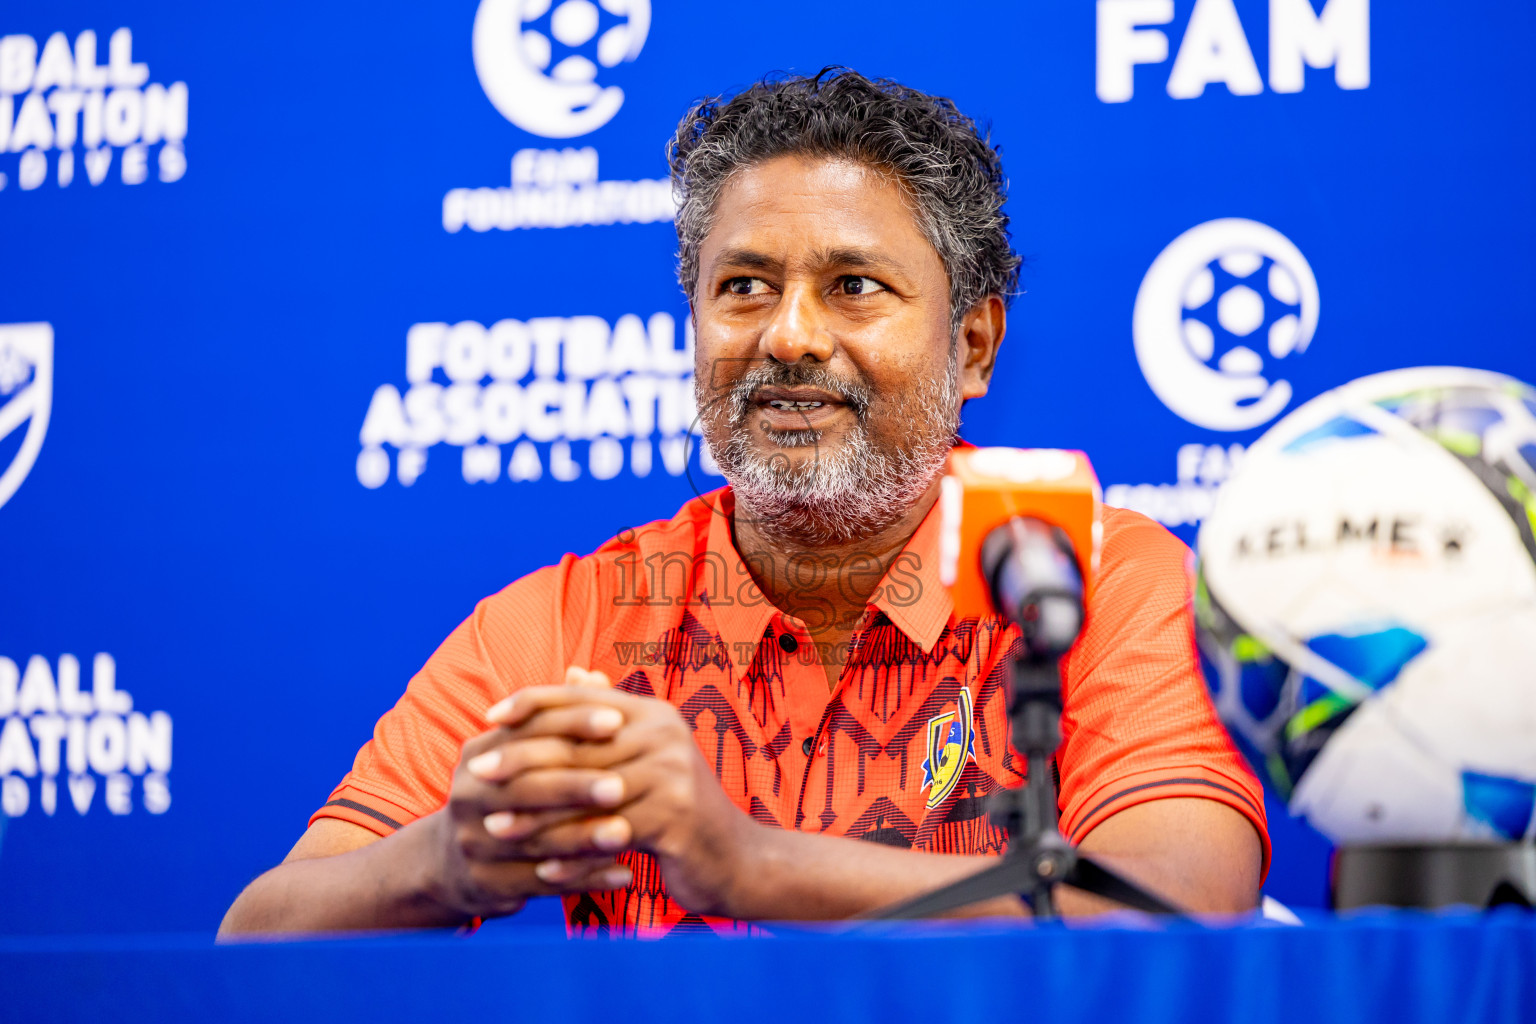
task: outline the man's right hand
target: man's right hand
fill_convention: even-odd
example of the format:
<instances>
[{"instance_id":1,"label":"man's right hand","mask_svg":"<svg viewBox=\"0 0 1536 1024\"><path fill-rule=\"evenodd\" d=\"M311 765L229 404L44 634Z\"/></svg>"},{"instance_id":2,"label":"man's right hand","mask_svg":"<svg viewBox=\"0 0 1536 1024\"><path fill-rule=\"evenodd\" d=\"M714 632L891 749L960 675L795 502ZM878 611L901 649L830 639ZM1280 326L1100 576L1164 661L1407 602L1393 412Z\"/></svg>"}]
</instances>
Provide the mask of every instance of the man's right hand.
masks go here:
<instances>
[{"instance_id":1,"label":"man's right hand","mask_svg":"<svg viewBox=\"0 0 1536 1024\"><path fill-rule=\"evenodd\" d=\"M506 915L518 911L529 897L619 888L630 883L630 871L613 860L631 837L628 821L610 812L623 798L592 784L612 775L580 766L623 725L616 710L596 704L566 712L558 735L513 741L510 729L496 728L466 742L454 773L447 805L382 838L367 828L337 818L320 818L302 835L283 863L252 882L231 906L220 929L221 938L263 932L293 933L454 926L474 918ZM601 675L572 668L566 684L581 686L607 682Z\"/></svg>"},{"instance_id":2,"label":"man's right hand","mask_svg":"<svg viewBox=\"0 0 1536 1024\"><path fill-rule=\"evenodd\" d=\"M434 899L468 918L499 916L516 912L530 896L622 888L631 882L630 871L612 858L630 842L631 830L626 819L605 812L624 801L623 789L609 772L581 767L581 744L609 740L624 723L619 711L595 704L572 709L559 734L509 744L511 731L499 727L466 741L454 775L446 808L436 817L442 861L434 872Z\"/></svg>"}]
</instances>

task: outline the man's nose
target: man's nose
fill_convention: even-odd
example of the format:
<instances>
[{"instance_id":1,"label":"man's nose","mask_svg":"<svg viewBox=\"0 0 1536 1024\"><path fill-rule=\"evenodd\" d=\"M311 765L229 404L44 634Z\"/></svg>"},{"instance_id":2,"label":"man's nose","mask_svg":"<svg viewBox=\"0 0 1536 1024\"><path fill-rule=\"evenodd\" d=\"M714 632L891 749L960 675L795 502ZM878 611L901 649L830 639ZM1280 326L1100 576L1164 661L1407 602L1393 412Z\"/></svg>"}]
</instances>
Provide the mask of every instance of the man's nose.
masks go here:
<instances>
[{"instance_id":1,"label":"man's nose","mask_svg":"<svg viewBox=\"0 0 1536 1024\"><path fill-rule=\"evenodd\" d=\"M762 353L782 363L796 363L808 355L817 362L830 361L835 348L833 336L825 320L825 311L814 286L794 284L786 288L762 334L760 345Z\"/></svg>"}]
</instances>

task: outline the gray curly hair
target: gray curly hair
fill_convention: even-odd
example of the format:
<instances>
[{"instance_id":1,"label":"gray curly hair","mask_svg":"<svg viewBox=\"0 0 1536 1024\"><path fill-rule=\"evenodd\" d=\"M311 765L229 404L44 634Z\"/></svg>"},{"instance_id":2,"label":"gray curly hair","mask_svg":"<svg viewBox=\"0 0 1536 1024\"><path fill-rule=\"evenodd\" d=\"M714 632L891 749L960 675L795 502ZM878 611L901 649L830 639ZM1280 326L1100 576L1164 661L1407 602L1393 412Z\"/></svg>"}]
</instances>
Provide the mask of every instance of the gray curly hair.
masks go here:
<instances>
[{"instance_id":1,"label":"gray curly hair","mask_svg":"<svg viewBox=\"0 0 1536 1024\"><path fill-rule=\"evenodd\" d=\"M681 120L667 151L676 205L678 280L691 301L697 285L700 247L712 224L720 193L736 172L776 157L791 154L852 159L893 176L911 200L920 228L941 257L950 282L951 329L957 330L965 314L984 297L997 294L1008 305L1016 292L1020 259L1012 249L1004 206L1007 188L1000 159L988 136L948 98L931 96L887 79L872 80L846 68L828 67L816 75L767 78L730 98L716 97L697 101Z\"/></svg>"}]
</instances>

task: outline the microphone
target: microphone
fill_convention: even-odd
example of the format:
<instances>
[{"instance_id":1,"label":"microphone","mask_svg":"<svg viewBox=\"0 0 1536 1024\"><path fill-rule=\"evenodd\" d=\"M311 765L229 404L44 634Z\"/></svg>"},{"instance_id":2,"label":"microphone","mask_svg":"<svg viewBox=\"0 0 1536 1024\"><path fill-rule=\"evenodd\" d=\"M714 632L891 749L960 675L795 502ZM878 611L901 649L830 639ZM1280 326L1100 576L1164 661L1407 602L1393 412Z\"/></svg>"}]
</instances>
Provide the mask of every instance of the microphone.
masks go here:
<instances>
[{"instance_id":1,"label":"microphone","mask_svg":"<svg viewBox=\"0 0 1536 1024\"><path fill-rule=\"evenodd\" d=\"M1094 581L1102 530L1099 485L1082 452L1043 449L965 448L951 452L948 474L941 481L940 579L953 595L956 617L999 614L1020 626L1024 649L1007 659L1010 741L1027 763L1023 785L998 790L990 796L992 820L1010 836L1003 857L978 873L878 913L880 919L907 919L929 916L1003 895L1025 897L1037 919L1057 916L1054 888L1062 883L1152 913L1178 913L1178 908L1071 847L1058 828L1057 786L1050 766L1061 742L1062 682L1059 661L1076 640Z\"/></svg>"},{"instance_id":2,"label":"microphone","mask_svg":"<svg viewBox=\"0 0 1536 1024\"><path fill-rule=\"evenodd\" d=\"M1064 531L1040 519L1020 515L991 530L984 539L980 553L981 565L996 611L1019 626L1027 654L1034 659L1061 657L1070 649L1083 625L1084 580Z\"/></svg>"},{"instance_id":3,"label":"microphone","mask_svg":"<svg viewBox=\"0 0 1536 1024\"><path fill-rule=\"evenodd\" d=\"M1039 661L1065 655L1081 630L1084 604L1091 595L1102 533L1099 484L1083 453L1056 449L966 448L951 452L948 473L941 482L940 579L951 590L957 617L999 614L1020 626L1028 656Z\"/></svg>"},{"instance_id":4,"label":"microphone","mask_svg":"<svg viewBox=\"0 0 1536 1024\"><path fill-rule=\"evenodd\" d=\"M1024 649L1007 659L1010 742L1027 763L1023 785L993 792L991 817L1010 837L1002 858L978 873L879 913L881 919L908 919L928 916L1008 894L1025 897L1037 919L1057 917L1054 889L1063 884L1152 913L1179 913L1177 907L1073 848L1058 830L1057 783L1050 767L1061 742L1062 684L1059 661L1077 639L1094 580L1102 531L1100 486L1082 452L1043 449L965 448L951 452L948 474L941 481L940 579L953 595L956 617L999 614L1020 626Z\"/></svg>"}]
</instances>

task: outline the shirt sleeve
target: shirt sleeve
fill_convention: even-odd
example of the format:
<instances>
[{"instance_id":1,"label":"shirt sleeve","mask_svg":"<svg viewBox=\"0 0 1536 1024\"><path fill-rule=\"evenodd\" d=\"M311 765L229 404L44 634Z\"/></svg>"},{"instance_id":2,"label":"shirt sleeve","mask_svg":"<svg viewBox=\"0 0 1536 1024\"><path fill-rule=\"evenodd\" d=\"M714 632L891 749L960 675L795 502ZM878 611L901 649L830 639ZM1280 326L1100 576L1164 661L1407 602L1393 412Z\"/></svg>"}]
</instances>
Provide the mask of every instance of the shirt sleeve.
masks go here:
<instances>
[{"instance_id":1,"label":"shirt sleeve","mask_svg":"<svg viewBox=\"0 0 1536 1024\"><path fill-rule=\"evenodd\" d=\"M1075 844L1110 816L1133 805L1160 798L1195 797L1216 800L1244 814L1261 837L1265 874L1271 857L1261 787L1218 721L1199 667L1191 605L1190 551L1162 527L1135 512L1105 507L1105 538L1098 580L1081 639L1064 663L1065 691L1063 742L1058 758L1061 775L1062 832Z\"/></svg>"},{"instance_id":2,"label":"shirt sleeve","mask_svg":"<svg viewBox=\"0 0 1536 1024\"><path fill-rule=\"evenodd\" d=\"M592 613L592 567L584 560L568 554L559 564L536 571L486 599L448 637L410 681L401 699L377 722L373 736L358 752L353 767L310 819L310 825L323 816L349 821L384 836L444 806L464 741L488 730L485 713L490 706L521 687L561 683L567 665L580 664L583 644L590 648L595 617Z\"/></svg>"}]
</instances>

